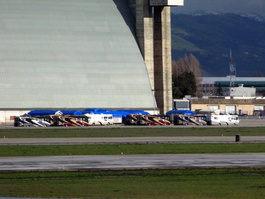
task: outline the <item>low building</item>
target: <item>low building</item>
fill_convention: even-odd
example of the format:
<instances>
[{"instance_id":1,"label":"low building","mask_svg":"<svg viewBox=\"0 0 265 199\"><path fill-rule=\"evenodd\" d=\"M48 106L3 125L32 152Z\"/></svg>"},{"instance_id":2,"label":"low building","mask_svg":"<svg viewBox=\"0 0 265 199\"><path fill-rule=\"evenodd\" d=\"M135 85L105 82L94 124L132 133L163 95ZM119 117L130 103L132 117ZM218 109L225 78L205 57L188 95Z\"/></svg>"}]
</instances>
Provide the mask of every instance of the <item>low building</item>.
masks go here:
<instances>
[{"instance_id":1,"label":"low building","mask_svg":"<svg viewBox=\"0 0 265 199\"><path fill-rule=\"evenodd\" d=\"M230 96L233 97L256 97L256 88L252 87L244 87L244 85L242 84L237 87L230 88Z\"/></svg>"},{"instance_id":2,"label":"low building","mask_svg":"<svg viewBox=\"0 0 265 199\"><path fill-rule=\"evenodd\" d=\"M202 77L200 83L198 90L202 96L214 96L218 95L218 89L222 89L221 90L222 95L226 96L230 95L230 76L225 76L227 77ZM235 77L234 86L234 88L241 87L243 86L245 91L240 93L241 97L243 95L247 96L252 95L253 92L253 87L254 89L255 87L257 93L264 91L265 91L265 77ZM242 91L242 88L238 89ZM252 89L247 89L245 88L252 88Z\"/></svg>"},{"instance_id":3,"label":"low building","mask_svg":"<svg viewBox=\"0 0 265 199\"><path fill-rule=\"evenodd\" d=\"M173 106L174 110L190 110L190 101L187 99L174 99L173 102Z\"/></svg>"},{"instance_id":4,"label":"low building","mask_svg":"<svg viewBox=\"0 0 265 199\"><path fill-rule=\"evenodd\" d=\"M191 110L197 112L200 110L223 110L230 114L247 115L255 115L259 116L260 115L264 115L265 105L265 99L246 99L248 98L242 99L236 99L232 98L228 99L222 98L209 98L207 99L191 99Z\"/></svg>"}]
</instances>

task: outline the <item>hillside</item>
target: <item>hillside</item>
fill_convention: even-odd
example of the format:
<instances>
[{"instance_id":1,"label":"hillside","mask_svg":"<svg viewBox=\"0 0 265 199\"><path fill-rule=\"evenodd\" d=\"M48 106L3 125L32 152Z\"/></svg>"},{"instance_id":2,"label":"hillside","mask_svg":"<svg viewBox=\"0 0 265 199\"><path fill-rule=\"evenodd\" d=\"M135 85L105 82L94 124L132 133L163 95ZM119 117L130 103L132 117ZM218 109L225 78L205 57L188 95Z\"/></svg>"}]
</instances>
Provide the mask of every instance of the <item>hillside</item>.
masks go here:
<instances>
[{"instance_id":1,"label":"hillside","mask_svg":"<svg viewBox=\"0 0 265 199\"><path fill-rule=\"evenodd\" d=\"M230 48L233 52L233 56L236 64L237 72L237 76L252 76L253 73L257 73L265 75L265 22L260 21L256 21L252 18L245 17L234 14L207 14L194 16L181 14L172 14L172 54L173 60L177 60L186 54L193 53L200 62L204 77L205 76L224 76L229 75Z\"/></svg>"}]
</instances>

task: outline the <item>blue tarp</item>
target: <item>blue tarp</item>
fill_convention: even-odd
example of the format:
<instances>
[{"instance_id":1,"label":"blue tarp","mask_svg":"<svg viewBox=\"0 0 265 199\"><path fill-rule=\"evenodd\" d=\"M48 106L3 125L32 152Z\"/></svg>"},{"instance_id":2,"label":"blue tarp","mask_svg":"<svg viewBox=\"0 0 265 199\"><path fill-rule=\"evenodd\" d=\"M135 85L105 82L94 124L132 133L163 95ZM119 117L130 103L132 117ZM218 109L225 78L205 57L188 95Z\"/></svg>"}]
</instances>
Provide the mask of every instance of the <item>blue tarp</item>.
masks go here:
<instances>
[{"instance_id":1,"label":"blue tarp","mask_svg":"<svg viewBox=\"0 0 265 199\"><path fill-rule=\"evenodd\" d=\"M88 113L92 113L97 114L95 113L99 114L111 111L107 109L86 109L82 112Z\"/></svg>"},{"instance_id":2,"label":"blue tarp","mask_svg":"<svg viewBox=\"0 0 265 199\"><path fill-rule=\"evenodd\" d=\"M172 110L170 111L169 111L165 114L177 114L190 115L194 115L196 114L192 111L188 110Z\"/></svg>"},{"instance_id":3,"label":"blue tarp","mask_svg":"<svg viewBox=\"0 0 265 199\"><path fill-rule=\"evenodd\" d=\"M138 110L117 110L99 109L85 109L84 111L72 110L34 110L29 112L28 114L32 116L40 116L49 115L53 115L58 111L59 111L65 115L82 115L87 113L100 114L112 114L114 118L115 116L116 118L121 117L125 117L130 114L140 114L144 115L145 114L149 114L149 113L144 111Z\"/></svg>"},{"instance_id":4,"label":"blue tarp","mask_svg":"<svg viewBox=\"0 0 265 199\"><path fill-rule=\"evenodd\" d=\"M82 111L73 110L69 111L63 110L64 111L54 110L32 110L34 111L30 111L28 114L32 116L38 116L53 115L57 112L59 111L60 112L64 114L62 115L81 115L83 114Z\"/></svg>"},{"instance_id":5,"label":"blue tarp","mask_svg":"<svg viewBox=\"0 0 265 199\"><path fill-rule=\"evenodd\" d=\"M34 111L30 111L28 114L32 116L40 116L49 115L53 115L58 111L50 110L32 110Z\"/></svg>"},{"instance_id":6,"label":"blue tarp","mask_svg":"<svg viewBox=\"0 0 265 199\"><path fill-rule=\"evenodd\" d=\"M73 110L69 111L64 110L60 111L64 114L62 115L81 115L84 113L81 111Z\"/></svg>"}]
</instances>

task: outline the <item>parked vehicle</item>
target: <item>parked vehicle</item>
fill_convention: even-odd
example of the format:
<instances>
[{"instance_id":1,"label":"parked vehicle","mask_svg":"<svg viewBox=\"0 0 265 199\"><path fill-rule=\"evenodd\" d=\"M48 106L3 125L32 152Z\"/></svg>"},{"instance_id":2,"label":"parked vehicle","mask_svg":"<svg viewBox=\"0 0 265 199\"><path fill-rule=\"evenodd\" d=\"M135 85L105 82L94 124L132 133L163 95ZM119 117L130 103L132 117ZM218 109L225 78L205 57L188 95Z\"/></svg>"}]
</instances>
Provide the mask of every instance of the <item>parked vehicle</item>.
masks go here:
<instances>
[{"instance_id":1,"label":"parked vehicle","mask_svg":"<svg viewBox=\"0 0 265 199\"><path fill-rule=\"evenodd\" d=\"M14 122L14 126L17 127L32 127L30 126L37 127L46 127L51 125L48 121L43 118L32 117L24 116L17 116L19 117L15 117Z\"/></svg>"},{"instance_id":2,"label":"parked vehicle","mask_svg":"<svg viewBox=\"0 0 265 199\"><path fill-rule=\"evenodd\" d=\"M151 115L133 114L129 114L125 119L125 125L146 125L150 126L165 125L172 125L170 121L167 119L170 117L166 116Z\"/></svg>"},{"instance_id":3,"label":"parked vehicle","mask_svg":"<svg viewBox=\"0 0 265 199\"><path fill-rule=\"evenodd\" d=\"M109 114L85 114L84 117L85 115L88 119L88 125L93 125L91 126L100 125L113 125L113 115Z\"/></svg>"},{"instance_id":4,"label":"parked vehicle","mask_svg":"<svg viewBox=\"0 0 265 199\"><path fill-rule=\"evenodd\" d=\"M238 116L236 115L228 115L230 114L220 115L219 115L214 114L210 115L206 117L210 124L213 125L238 125L240 121Z\"/></svg>"}]
</instances>

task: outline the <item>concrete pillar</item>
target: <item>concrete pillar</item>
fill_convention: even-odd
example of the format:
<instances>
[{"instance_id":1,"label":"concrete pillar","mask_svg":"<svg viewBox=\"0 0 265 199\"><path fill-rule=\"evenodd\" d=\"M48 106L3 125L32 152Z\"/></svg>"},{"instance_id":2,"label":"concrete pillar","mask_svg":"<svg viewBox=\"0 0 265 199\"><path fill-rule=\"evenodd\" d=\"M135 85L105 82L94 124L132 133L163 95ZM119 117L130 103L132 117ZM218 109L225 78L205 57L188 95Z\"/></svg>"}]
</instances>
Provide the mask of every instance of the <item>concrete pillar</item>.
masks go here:
<instances>
[{"instance_id":1,"label":"concrete pillar","mask_svg":"<svg viewBox=\"0 0 265 199\"><path fill-rule=\"evenodd\" d=\"M153 45L154 47L153 40L153 24L152 11L152 7L149 6L149 0L136 0L136 32L139 45L141 51L147 68L152 89L153 91L154 89L154 54Z\"/></svg>"},{"instance_id":2,"label":"concrete pillar","mask_svg":"<svg viewBox=\"0 0 265 199\"><path fill-rule=\"evenodd\" d=\"M163 115L168 111L172 109L172 71L171 48L171 27L170 6L155 6L154 9L154 77L155 95L158 107Z\"/></svg>"},{"instance_id":3,"label":"concrete pillar","mask_svg":"<svg viewBox=\"0 0 265 199\"><path fill-rule=\"evenodd\" d=\"M172 110L172 81L171 38L170 6L180 6L184 5L184 0L135 0L136 25L136 32L139 45L145 61L151 84L152 88L154 92L158 108L160 109L160 113L165 114L167 111ZM129 0L132 4L133 0Z\"/></svg>"}]
</instances>

